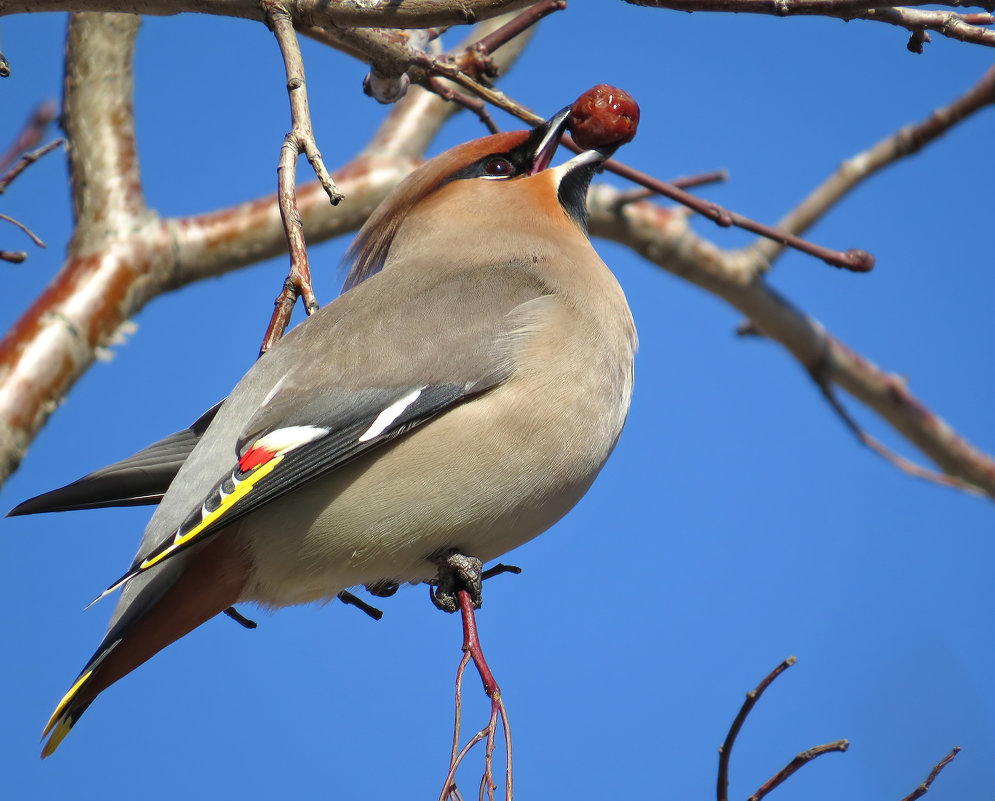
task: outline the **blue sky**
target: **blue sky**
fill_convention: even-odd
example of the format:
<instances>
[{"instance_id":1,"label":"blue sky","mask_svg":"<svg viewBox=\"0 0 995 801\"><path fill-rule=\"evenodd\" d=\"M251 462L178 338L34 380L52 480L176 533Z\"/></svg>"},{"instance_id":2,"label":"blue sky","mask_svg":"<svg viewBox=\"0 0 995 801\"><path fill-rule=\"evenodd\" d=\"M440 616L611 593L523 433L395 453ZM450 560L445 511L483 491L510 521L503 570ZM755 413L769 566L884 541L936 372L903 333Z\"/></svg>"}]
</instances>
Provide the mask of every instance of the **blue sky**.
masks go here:
<instances>
[{"instance_id":1,"label":"blue sky","mask_svg":"<svg viewBox=\"0 0 995 801\"><path fill-rule=\"evenodd\" d=\"M738 312L607 242L596 245L627 291L641 339L632 411L618 449L583 502L551 531L507 557L525 572L489 582L479 620L485 649L505 695L513 725L518 796L711 798L719 745L747 690L790 653L800 661L771 688L746 723L732 757L731 798L744 798L802 749L845 736L852 747L807 767L776 793L810 799L902 799L955 743L965 749L933 787L935 799L989 799L995 787L994 543L991 502L908 478L859 445L836 419L798 365L770 342L735 338ZM419 587L382 601L380 623L339 604L248 614L261 624L250 632L218 617L102 694L53 758L41 763L37 738L48 715L99 640L111 605L81 608L129 564L149 510L124 509L0 521L4 695L0 747L0 798L111 798L436 797L447 769L454 674L460 655L460 621L435 611ZM662 178L725 167L733 179L701 194L749 216L773 223L843 160L964 91L992 62L992 51L937 37L921 57L907 53L903 31L870 23L672 13L580 2L547 22L502 88L541 113L552 113L599 81L626 87L643 106L641 130L619 157ZM910 380L913 391L979 447L992 452L992 192L995 114L989 108L917 156L870 180L809 234L832 248L865 247L878 257L872 275L852 276L795 253L780 260L769 281L855 349ZM252 361L287 265L280 259L155 300L136 317L138 332L85 375L57 411L0 497L3 510L182 428L229 391ZM288 113L277 46L261 24L185 16L147 19L137 42L138 140L148 204L165 215L206 211L272 191ZM71 227L63 156L34 165L0 200L0 211L20 218L49 243L21 266L1 265L0 326L5 330L57 272ZM317 140L330 167L359 149L387 111L361 94L362 65L304 43ZM64 17L34 14L0 21L13 76L0 83L1 140L9 139L38 100L59 96ZM346 237L311 249L319 301L331 300ZM474 119L451 122L432 152L483 133ZM699 221L695 228L725 248L748 243L750 236ZM485 699L469 677L467 729L486 720ZM869 413L846 401L869 430L907 454L907 448ZM479 758L460 777L467 793L477 785ZM19 232L3 227L3 248L23 247Z\"/></svg>"}]
</instances>

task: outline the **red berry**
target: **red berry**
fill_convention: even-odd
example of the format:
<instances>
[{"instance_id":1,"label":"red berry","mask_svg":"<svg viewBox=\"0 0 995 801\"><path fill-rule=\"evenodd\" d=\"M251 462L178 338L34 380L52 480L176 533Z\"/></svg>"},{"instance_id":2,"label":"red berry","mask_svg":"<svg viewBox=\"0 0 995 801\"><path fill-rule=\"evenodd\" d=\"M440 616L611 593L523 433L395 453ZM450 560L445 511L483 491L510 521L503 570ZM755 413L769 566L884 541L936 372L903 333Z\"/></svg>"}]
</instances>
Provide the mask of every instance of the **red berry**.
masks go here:
<instances>
[{"instance_id":1,"label":"red berry","mask_svg":"<svg viewBox=\"0 0 995 801\"><path fill-rule=\"evenodd\" d=\"M568 127L576 144L586 150L611 145L620 145L632 140L636 133L640 114L638 104L629 94L622 90L606 84L600 84L585 92L573 103L568 121Z\"/></svg>"}]
</instances>

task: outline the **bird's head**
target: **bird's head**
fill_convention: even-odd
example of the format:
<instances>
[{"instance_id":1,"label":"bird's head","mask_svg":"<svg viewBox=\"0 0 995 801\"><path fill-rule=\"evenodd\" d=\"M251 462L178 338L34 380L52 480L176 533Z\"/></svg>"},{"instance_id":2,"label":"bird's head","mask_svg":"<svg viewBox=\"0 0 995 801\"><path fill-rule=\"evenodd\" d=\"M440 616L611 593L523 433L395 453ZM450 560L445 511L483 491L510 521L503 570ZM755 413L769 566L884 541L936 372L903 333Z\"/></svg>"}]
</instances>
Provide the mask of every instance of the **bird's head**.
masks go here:
<instances>
[{"instance_id":1,"label":"bird's head","mask_svg":"<svg viewBox=\"0 0 995 801\"><path fill-rule=\"evenodd\" d=\"M502 132L454 147L422 165L404 180L377 208L359 232L346 257L349 268L344 291L360 283L383 268L395 238L403 223L414 214L433 214L440 224L464 226L468 219L486 227L503 213L518 215L524 224L534 224L543 217L581 227L586 234L587 222L586 194L591 178L617 147L613 145L587 150L551 170L550 164L567 125L570 109L566 108L531 130Z\"/></svg>"}]
</instances>

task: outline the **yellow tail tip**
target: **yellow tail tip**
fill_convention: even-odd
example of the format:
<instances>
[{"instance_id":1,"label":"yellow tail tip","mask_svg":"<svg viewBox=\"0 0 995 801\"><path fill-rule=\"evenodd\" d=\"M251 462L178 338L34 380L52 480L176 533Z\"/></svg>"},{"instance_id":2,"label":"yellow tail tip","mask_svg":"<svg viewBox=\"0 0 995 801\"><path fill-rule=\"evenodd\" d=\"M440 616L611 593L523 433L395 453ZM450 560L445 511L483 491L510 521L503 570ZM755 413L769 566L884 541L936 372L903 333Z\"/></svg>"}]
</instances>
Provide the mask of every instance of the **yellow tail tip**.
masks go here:
<instances>
[{"instance_id":1,"label":"yellow tail tip","mask_svg":"<svg viewBox=\"0 0 995 801\"><path fill-rule=\"evenodd\" d=\"M51 734L42 751L42 758L49 756L54 752L73 726L73 718L68 715L68 707L80 689L90 677L94 671L90 670L85 672L80 676L61 700L49 719L42 733L42 739Z\"/></svg>"},{"instance_id":2,"label":"yellow tail tip","mask_svg":"<svg viewBox=\"0 0 995 801\"><path fill-rule=\"evenodd\" d=\"M73 726L73 721L67 717L58 721L52 730L51 735L43 747L41 758L43 759L53 754ZM51 722L49 727L51 729Z\"/></svg>"}]
</instances>

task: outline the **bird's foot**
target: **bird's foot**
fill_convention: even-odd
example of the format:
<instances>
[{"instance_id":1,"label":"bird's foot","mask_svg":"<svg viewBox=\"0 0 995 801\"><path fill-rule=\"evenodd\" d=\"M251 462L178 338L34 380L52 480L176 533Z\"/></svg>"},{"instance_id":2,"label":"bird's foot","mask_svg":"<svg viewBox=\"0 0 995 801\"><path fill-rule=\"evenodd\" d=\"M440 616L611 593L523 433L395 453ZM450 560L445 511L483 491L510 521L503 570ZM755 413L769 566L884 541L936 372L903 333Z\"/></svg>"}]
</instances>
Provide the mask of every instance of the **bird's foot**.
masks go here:
<instances>
[{"instance_id":1,"label":"bird's foot","mask_svg":"<svg viewBox=\"0 0 995 801\"><path fill-rule=\"evenodd\" d=\"M441 610L450 613L455 613L460 607L457 594L461 589L468 592L475 610L482 607L482 582L483 578L482 563L479 559L456 551L449 551L431 558L438 566L438 576L433 582L429 582L431 599L434 605Z\"/></svg>"}]
</instances>

